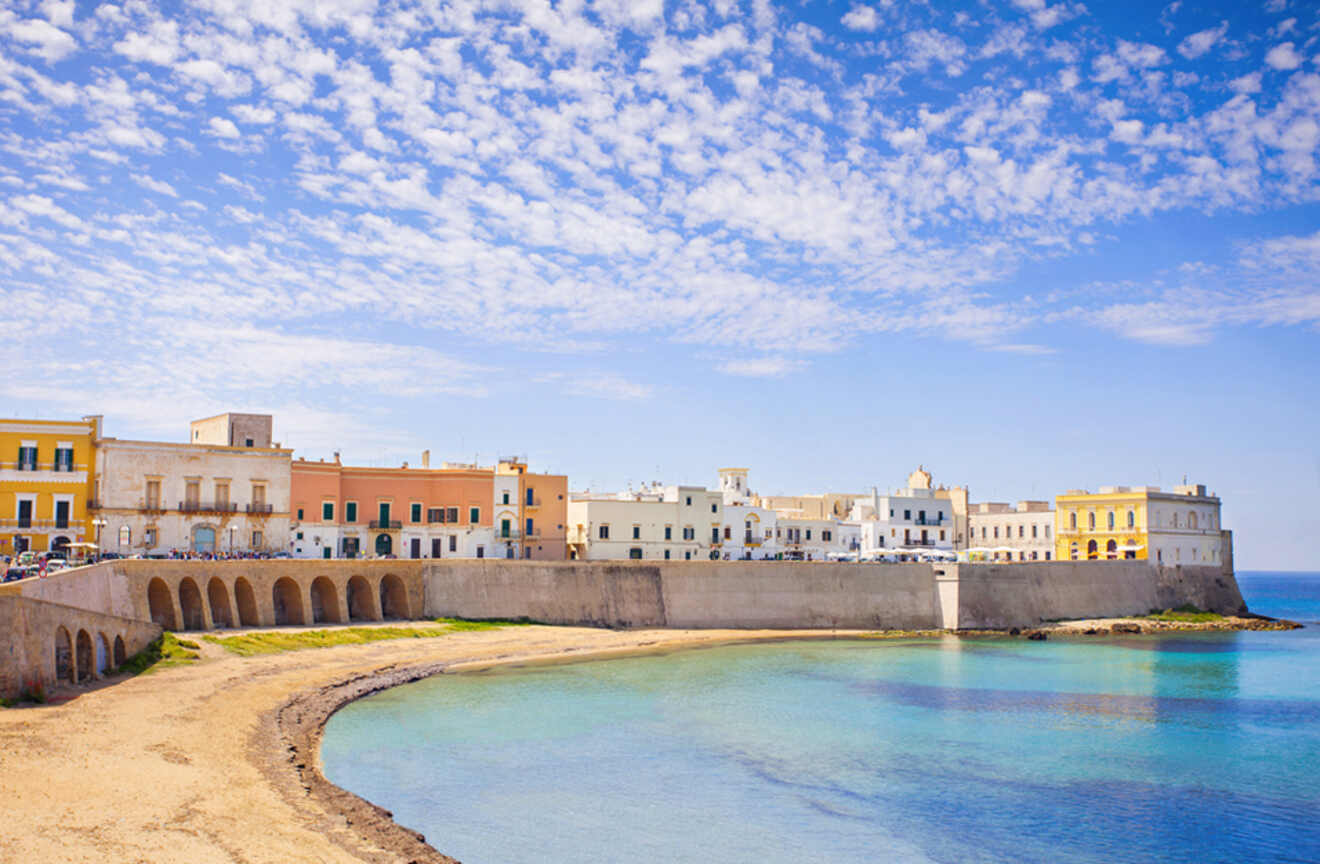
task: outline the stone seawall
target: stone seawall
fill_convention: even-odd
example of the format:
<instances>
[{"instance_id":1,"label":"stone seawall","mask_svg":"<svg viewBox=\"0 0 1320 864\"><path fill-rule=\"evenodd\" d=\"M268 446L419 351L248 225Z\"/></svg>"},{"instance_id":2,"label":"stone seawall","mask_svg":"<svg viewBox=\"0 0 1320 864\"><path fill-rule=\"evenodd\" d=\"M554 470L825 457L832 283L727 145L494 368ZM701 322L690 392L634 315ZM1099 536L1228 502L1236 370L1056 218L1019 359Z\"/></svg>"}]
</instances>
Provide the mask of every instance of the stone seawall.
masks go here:
<instances>
[{"instance_id":1,"label":"stone seawall","mask_svg":"<svg viewBox=\"0 0 1320 864\"><path fill-rule=\"evenodd\" d=\"M1233 573L1220 567L1161 566L1142 561L1043 562L1014 564L865 564L792 562L543 562L488 560L115 561L0 586L0 600L10 601L0 632L8 634L9 652L0 656L0 682L34 674L52 680L61 626L78 642L76 630L123 629L130 655L149 639L126 623L173 630L311 625L446 616L474 618L528 618L545 623L630 628L651 627L757 629L998 629L1064 619L1125 616L1189 604L1226 615L1246 611ZM74 612L101 617L103 623L73 621Z\"/></svg>"},{"instance_id":2,"label":"stone seawall","mask_svg":"<svg viewBox=\"0 0 1320 864\"><path fill-rule=\"evenodd\" d=\"M4 644L0 651L0 695L14 697L30 682L37 681L48 687L57 682L73 683L97 679L142 649L161 633L159 626L141 621L11 594L0 595L0 633L4 634Z\"/></svg>"}]
</instances>

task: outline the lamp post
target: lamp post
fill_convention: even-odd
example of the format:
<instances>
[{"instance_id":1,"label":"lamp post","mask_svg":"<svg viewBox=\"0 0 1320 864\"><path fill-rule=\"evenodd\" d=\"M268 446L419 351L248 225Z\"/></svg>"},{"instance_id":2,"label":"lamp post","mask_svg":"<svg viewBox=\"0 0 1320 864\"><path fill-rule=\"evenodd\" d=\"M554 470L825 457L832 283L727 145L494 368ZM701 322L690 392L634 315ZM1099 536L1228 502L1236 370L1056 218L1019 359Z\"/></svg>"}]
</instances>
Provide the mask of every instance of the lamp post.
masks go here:
<instances>
[{"instance_id":1,"label":"lamp post","mask_svg":"<svg viewBox=\"0 0 1320 864\"><path fill-rule=\"evenodd\" d=\"M96 530L97 559L99 559L102 551L101 542L102 529L106 527L108 523L104 518L99 517L92 520L92 523Z\"/></svg>"},{"instance_id":2,"label":"lamp post","mask_svg":"<svg viewBox=\"0 0 1320 864\"><path fill-rule=\"evenodd\" d=\"M229 546L229 552L231 558L233 556L234 546L234 537L236 526L231 524L229 527L229 537L230 541Z\"/></svg>"}]
</instances>

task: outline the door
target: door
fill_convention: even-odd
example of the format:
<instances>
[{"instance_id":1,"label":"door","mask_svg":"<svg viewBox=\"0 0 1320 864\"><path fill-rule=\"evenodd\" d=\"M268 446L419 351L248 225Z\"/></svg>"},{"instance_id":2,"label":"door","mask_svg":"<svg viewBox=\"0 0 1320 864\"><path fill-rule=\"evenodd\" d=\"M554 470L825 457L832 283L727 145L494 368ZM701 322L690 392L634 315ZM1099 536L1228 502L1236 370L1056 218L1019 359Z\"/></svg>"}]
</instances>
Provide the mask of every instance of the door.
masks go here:
<instances>
[{"instance_id":1,"label":"door","mask_svg":"<svg viewBox=\"0 0 1320 864\"><path fill-rule=\"evenodd\" d=\"M432 538L431 543L431 558L438 558L442 557L442 538Z\"/></svg>"},{"instance_id":2,"label":"door","mask_svg":"<svg viewBox=\"0 0 1320 864\"><path fill-rule=\"evenodd\" d=\"M390 512L390 503L379 503L378 514L381 529L389 528Z\"/></svg>"},{"instance_id":3,"label":"door","mask_svg":"<svg viewBox=\"0 0 1320 864\"><path fill-rule=\"evenodd\" d=\"M193 540L193 551L198 554L202 554L213 553L215 549L215 533L214 529L209 527L200 526L194 529Z\"/></svg>"},{"instance_id":4,"label":"door","mask_svg":"<svg viewBox=\"0 0 1320 864\"><path fill-rule=\"evenodd\" d=\"M510 519L501 519L501 537L506 538L510 536L511 524Z\"/></svg>"},{"instance_id":5,"label":"door","mask_svg":"<svg viewBox=\"0 0 1320 864\"><path fill-rule=\"evenodd\" d=\"M20 500L18 503L18 511L17 515L19 528L27 528L31 527L33 504L33 500Z\"/></svg>"},{"instance_id":6,"label":"door","mask_svg":"<svg viewBox=\"0 0 1320 864\"><path fill-rule=\"evenodd\" d=\"M381 534L376 537L375 549L377 556L389 555L392 551L392 543L389 534ZM382 505L382 507L388 507L388 505Z\"/></svg>"},{"instance_id":7,"label":"door","mask_svg":"<svg viewBox=\"0 0 1320 864\"><path fill-rule=\"evenodd\" d=\"M332 552L331 548L327 546L328 547L323 547L322 554L323 559L330 559Z\"/></svg>"},{"instance_id":8,"label":"door","mask_svg":"<svg viewBox=\"0 0 1320 864\"><path fill-rule=\"evenodd\" d=\"M69 524L70 502L66 501L56 501L55 512L56 528L63 529L67 529Z\"/></svg>"},{"instance_id":9,"label":"door","mask_svg":"<svg viewBox=\"0 0 1320 864\"><path fill-rule=\"evenodd\" d=\"M420 538L412 538L410 544L410 557L414 559L419 559L421 556L421 542Z\"/></svg>"}]
</instances>

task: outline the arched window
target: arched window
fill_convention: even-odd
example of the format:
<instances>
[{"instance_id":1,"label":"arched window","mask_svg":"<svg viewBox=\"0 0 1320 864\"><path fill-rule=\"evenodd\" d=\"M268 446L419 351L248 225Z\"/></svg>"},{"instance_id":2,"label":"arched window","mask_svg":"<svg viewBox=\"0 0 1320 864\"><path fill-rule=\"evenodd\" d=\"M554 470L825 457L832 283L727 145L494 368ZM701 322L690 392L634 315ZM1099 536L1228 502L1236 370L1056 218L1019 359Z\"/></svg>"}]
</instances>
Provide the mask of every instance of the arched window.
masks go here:
<instances>
[{"instance_id":1,"label":"arched window","mask_svg":"<svg viewBox=\"0 0 1320 864\"><path fill-rule=\"evenodd\" d=\"M1077 515L1075 511L1069 513L1070 521L1070 530L1077 530Z\"/></svg>"},{"instance_id":2,"label":"arched window","mask_svg":"<svg viewBox=\"0 0 1320 864\"><path fill-rule=\"evenodd\" d=\"M1094 511L1088 514L1088 525L1089 529L1094 530L1096 526L1096 520Z\"/></svg>"},{"instance_id":3,"label":"arched window","mask_svg":"<svg viewBox=\"0 0 1320 864\"><path fill-rule=\"evenodd\" d=\"M1115 515L1113 511L1110 511L1107 515L1107 527L1110 531L1114 530L1115 526Z\"/></svg>"},{"instance_id":4,"label":"arched window","mask_svg":"<svg viewBox=\"0 0 1320 864\"><path fill-rule=\"evenodd\" d=\"M1117 558L1117 544L1115 540L1112 539L1107 542L1106 548L1107 558L1112 559L1110 560Z\"/></svg>"},{"instance_id":5,"label":"arched window","mask_svg":"<svg viewBox=\"0 0 1320 864\"><path fill-rule=\"evenodd\" d=\"M1094 559L1098 557L1098 550L1097 541L1093 539L1088 542L1087 547L1087 559Z\"/></svg>"},{"instance_id":6,"label":"arched window","mask_svg":"<svg viewBox=\"0 0 1320 864\"><path fill-rule=\"evenodd\" d=\"M1130 509L1127 513L1127 528L1135 528L1135 512Z\"/></svg>"},{"instance_id":7,"label":"arched window","mask_svg":"<svg viewBox=\"0 0 1320 864\"><path fill-rule=\"evenodd\" d=\"M129 546L131 542L131 530L129 526L122 526L119 531L119 545L125 547Z\"/></svg>"}]
</instances>

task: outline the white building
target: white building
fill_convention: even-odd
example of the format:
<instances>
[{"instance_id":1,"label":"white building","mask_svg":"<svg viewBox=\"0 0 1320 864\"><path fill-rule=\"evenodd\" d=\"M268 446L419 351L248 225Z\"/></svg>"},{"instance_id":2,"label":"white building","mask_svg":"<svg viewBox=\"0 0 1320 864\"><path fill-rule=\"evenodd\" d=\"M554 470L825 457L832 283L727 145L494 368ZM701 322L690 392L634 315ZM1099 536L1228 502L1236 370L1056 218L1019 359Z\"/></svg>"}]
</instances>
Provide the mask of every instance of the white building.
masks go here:
<instances>
[{"instance_id":1,"label":"white building","mask_svg":"<svg viewBox=\"0 0 1320 864\"><path fill-rule=\"evenodd\" d=\"M96 443L96 478L94 524L98 530L102 551L124 554L162 555L174 552L213 553L281 552L289 549L290 451L270 444L270 415L231 415L241 420L242 444L230 446L231 430L224 421L230 414L198 422L190 431L190 443L149 442L99 438Z\"/></svg>"},{"instance_id":2,"label":"white building","mask_svg":"<svg viewBox=\"0 0 1320 864\"><path fill-rule=\"evenodd\" d=\"M1148 558L1163 564L1223 564L1224 555L1220 499L1200 484L1174 486L1172 493L1153 491L1149 494L1147 535L1149 546Z\"/></svg>"},{"instance_id":3,"label":"white building","mask_svg":"<svg viewBox=\"0 0 1320 864\"><path fill-rule=\"evenodd\" d=\"M594 496L588 493L573 493L568 502L568 534L569 558L577 560L707 560L720 557L722 552L723 498L722 493L695 486L649 486L640 491Z\"/></svg>"},{"instance_id":4,"label":"white building","mask_svg":"<svg viewBox=\"0 0 1320 864\"><path fill-rule=\"evenodd\" d=\"M966 551L970 560L1011 561L1049 561L1053 558L1055 540L1053 536L1055 513L1051 503L1046 501L1020 501L1015 506L1002 502L982 502L971 505L968 515L968 531L969 539Z\"/></svg>"},{"instance_id":5,"label":"white building","mask_svg":"<svg viewBox=\"0 0 1320 864\"><path fill-rule=\"evenodd\" d=\"M907 487L883 496L873 489L872 496L854 501L849 521L858 524L862 559L892 554L913 554L936 551L952 552L955 535L953 503L948 497L939 497L931 485L933 476L922 468L909 475Z\"/></svg>"}]
</instances>

